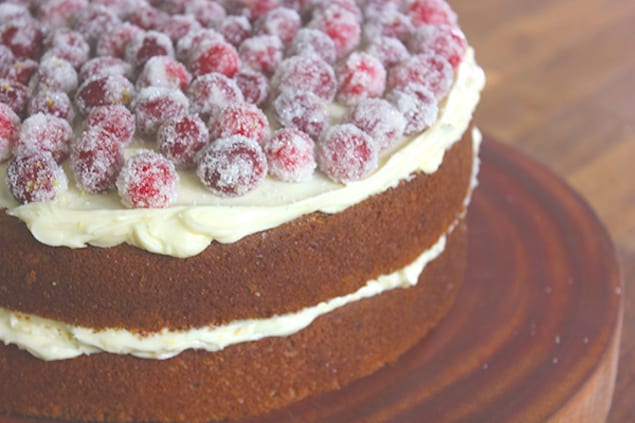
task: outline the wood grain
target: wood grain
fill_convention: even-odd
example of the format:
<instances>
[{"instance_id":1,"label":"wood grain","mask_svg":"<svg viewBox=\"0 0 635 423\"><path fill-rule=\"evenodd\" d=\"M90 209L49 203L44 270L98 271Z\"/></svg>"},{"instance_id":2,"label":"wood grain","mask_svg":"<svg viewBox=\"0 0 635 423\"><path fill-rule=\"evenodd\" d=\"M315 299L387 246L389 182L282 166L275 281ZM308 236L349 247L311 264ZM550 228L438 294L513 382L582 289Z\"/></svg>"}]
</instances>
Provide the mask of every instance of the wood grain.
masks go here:
<instances>
[{"instance_id":1,"label":"wood grain","mask_svg":"<svg viewBox=\"0 0 635 423\"><path fill-rule=\"evenodd\" d=\"M552 169L574 187L591 205L606 226L616 245L621 261L626 288L624 293L625 315L617 382L609 423L635 423L635 290L631 288L635 282L635 125L635 57L632 53L635 42L635 3L631 0L479 0L449 0L459 15L460 22L488 75L488 82L476 119L481 128L503 142L529 154Z\"/></svg>"}]
</instances>

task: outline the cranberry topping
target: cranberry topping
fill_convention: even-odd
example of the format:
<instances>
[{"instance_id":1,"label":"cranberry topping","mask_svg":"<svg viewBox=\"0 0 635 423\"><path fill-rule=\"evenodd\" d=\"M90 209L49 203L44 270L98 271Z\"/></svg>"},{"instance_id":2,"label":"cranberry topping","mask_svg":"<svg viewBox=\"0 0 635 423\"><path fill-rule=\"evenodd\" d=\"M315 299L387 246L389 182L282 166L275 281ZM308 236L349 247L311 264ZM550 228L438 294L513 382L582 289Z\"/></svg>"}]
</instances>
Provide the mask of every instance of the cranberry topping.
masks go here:
<instances>
[{"instance_id":1,"label":"cranberry topping","mask_svg":"<svg viewBox=\"0 0 635 423\"><path fill-rule=\"evenodd\" d=\"M243 64L252 69L268 74L273 73L280 63L283 56L283 45L281 41L277 36L271 35L258 35L247 39L239 46L239 55Z\"/></svg>"},{"instance_id":2,"label":"cranberry topping","mask_svg":"<svg viewBox=\"0 0 635 423\"><path fill-rule=\"evenodd\" d=\"M155 133L163 122L170 118L183 115L189 110L189 99L178 89L162 87L148 87L141 90L136 97L134 104L134 111L136 119L136 127L141 133L150 135Z\"/></svg>"},{"instance_id":3,"label":"cranberry topping","mask_svg":"<svg viewBox=\"0 0 635 423\"><path fill-rule=\"evenodd\" d=\"M321 98L329 102L333 99L337 90L337 83L333 68L327 63L317 56L293 56L282 61L275 74L272 80L272 88L278 92L281 92L288 89L298 91L309 91Z\"/></svg>"},{"instance_id":4,"label":"cranberry topping","mask_svg":"<svg viewBox=\"0 0 635 423\"><path fill-rule=\"evenodd\" d=\"M285 127L296 128L306 133L314 138L318 138L321 133L329 125L329 119L324 101L312 93L305 91L296 92L292 90L285 90L273 102L273 106L276 119Z\"/></svg>"},{"instance_id":5,"label":"cranberry topping","mask_svg":"<svg viewBox=\"0 0 635 423\"><path fill-rule=\"evenodd\" d=\"M268 139L270 130L267 118L261 109L250 103L242 102L244 103L229 104L221 107L211 115L208 124L209 133L212 140L229 137L233 135L239 135L256 140L258 143L262 144Z\"/></svg>"},{"instance_id":6,"label":"cranberry topping","mask_svg":"<svg viewBox=\"0 0 635 423\"><path fill-rule=\"evenodd\" d=\"M209 143L210 139L208 130L204 122L196 115L182 115L184 116L170 119L163 123L159 129L157 135L157 144L161 153L174 163L178 169L193 169L196 165L195 157L198 152Z\"/></svg>"},{"instance_id":7,"label":"cranberry topping","mask_svg":"<svg viewBox=\"0 0 635 423\"><path fill-rule=\"evenodd\" d=\"M134 97L135 91L133 86L128 79L120 75L106 75L108 76L99 77L85 81L79 88L75 96L75 102L77 107L82 114L86 114L94 107L119 104L122 105L129 105Z\"/></svg>"},{"instance_id":8,"label":"cranberry topping","mask_svg":"<svg viewBox=\"0 0 635 423\"><path fill-rule=\"evenodd\" d=\"M378 97L382 96L386 85L386 72L382 63L375 57L367 53L360 52L356 52L349 55L343 66L338 73L339 85L338 100L346 104L351 104L356 102L363 98Z\"/></svg>"},{"instance_id":9,"label":"cranberry topping","mask_svg":"<svg viewBox=\"0 0 635 423\"><path fill-rule=\"evenodd\" d=\"M20 123L20 117L7 105L0 102L0 161L5 161L12 155L14 146L17 139Z\"/></svg>"},{"instance_id":10,"label":"cranberry topping","mask_svg":"<svg viewBox=\"0 0 635 423\"><path fill-rule=\"evenodd\" d=\"M299 182L308 179L312 174L316 167L314 151L315 145L312 139L305 133L296 129L288 128L284 128L276 131L270 140L265 144L264 151L267 158L270 174L283 181L294 182Z\"/></svg>"},{"instance_id":11,"label":"cranberry topping","mask_svg":"<svg viewBox=\"0 0 635 423\"><path fill-rule=\"evenodd\" d=\"M197 77L191 84L188 91L188 96L191 102L191 108L193 112L206 116L215 111L221 106L233 103L240 103L244 101L243 94L235 81L219 73L211 73Z\"/></svg>"},{"instance_id":12,"label":"cranberry topping","mask_svg":"<svg viewBox=\"0 0 635 423\"><path fill-rule=\"evenodd\" d=\"M71 100L65 92L61 91L50 91L45 89L36 91L30 99L28 105L28 114L33 115L39 113L49 114L63 119L71 123L75 120L75 111Z\"/></svg>"},{"instance_id":13,"label":"cranberry topping","mask_svg":"<svg viewBox=\"0 0 635 423\"><path fill-rule=\"evenodd\" d=\"M73 132L69 123L65 120L55 116L42 113L38 113L29 117L23 121L14 148L14 152L18 154L33 150L49 152L58 163L61 163L68 155L73 137Z\"/></svg>"},{"instance_id":14,"label":"cranberry topping","mask_svg":"<svg viewBox=\"0 0 635 423\"><path fill-rule=\"evenodd\" d=\"M55 200L59 194L67 189L68 182L63 170L54 159L50 153L45 151L30 150L26 152L14 155L8 163L6 180L10 191L13 197L22 204L34 202L42 202Z\"/></svg>"},{"instance_id":15,"label":"cranberry topping","mask_svg":"<svg viewBox=\"0 0 635 423\"><path fill-rule=\"evenodd\" d=\"M173 163L160 154L149 150L145 150L129 158L125 163L116 180L116 186L122 202L126 207L135 208L163 208L172 204L177 198L178 175Z\"/></svg>"},{"instance_id":16,"label":"cranberry topping","mask_svg":"<svg viewBox=\"0 0 635 423\"><path fill-rule=\"evenodd\" d=\"M407 122L402 113L390 103L384 99L374 98L369 98L361 100L349 110L345 120L349 123L353 124L371 136L375 141L378 146L380 152L389 148L399 140L403 134Z\"/></svg>"},{"instance_id":17,"label":"cranberry topping","mask_svg":"<svg viewBox=\"0 0 635 423\"><path fill-rule=\"evenodd\" d=\"M123 147L109 132L98 126L91 126L83 131L79 139L74 142L71 149L71 166L78 188L89 193L102 193L114 190L117 177L124 163Z\"/></svg>"},{"instance_id":18,"label":"cranberry topping","mask_svg":"<svg viewBox=\"0 0 635 423\"><path fill-rule=\"evenodd\" d=\"M136 129L135 118L131 112L124 106L120 105L110 105L97 107L91 110L84 123L84 131L91 131L98 129L110 135L112 140L123 146L128 145L132 139Z\"/></svg>"}]
</instances>

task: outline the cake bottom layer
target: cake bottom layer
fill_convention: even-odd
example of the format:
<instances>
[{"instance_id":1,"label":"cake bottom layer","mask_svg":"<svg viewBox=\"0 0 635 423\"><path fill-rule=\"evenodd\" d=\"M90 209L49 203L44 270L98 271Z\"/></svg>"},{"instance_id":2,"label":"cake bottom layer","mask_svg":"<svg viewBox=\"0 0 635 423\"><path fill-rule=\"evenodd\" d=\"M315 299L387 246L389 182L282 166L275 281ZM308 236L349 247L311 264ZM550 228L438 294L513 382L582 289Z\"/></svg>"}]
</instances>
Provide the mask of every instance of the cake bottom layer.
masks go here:
<instances>
[{"instance_id":1,"label":"cake bottom layer","mask_svg":"<svg viewBox=\"0 0 635 423\"><path fill-rule=\"evenodd\" d=\"M466 260L466 228L462 221L448 236L445 252L426 266L415 287L394 290L350 304L320 317L305 329L291 336L271 338L235 345L218 352L188 351L168 360L146 360L128 356L103 353L66 360L48 362L40 360L14 346L0 345L0 413L41 416L75 420L106 421L202 422L262 414L312 395L339 388L392 362L421 339L450 309L463 278Z\"/></svg>"}]
</instances>

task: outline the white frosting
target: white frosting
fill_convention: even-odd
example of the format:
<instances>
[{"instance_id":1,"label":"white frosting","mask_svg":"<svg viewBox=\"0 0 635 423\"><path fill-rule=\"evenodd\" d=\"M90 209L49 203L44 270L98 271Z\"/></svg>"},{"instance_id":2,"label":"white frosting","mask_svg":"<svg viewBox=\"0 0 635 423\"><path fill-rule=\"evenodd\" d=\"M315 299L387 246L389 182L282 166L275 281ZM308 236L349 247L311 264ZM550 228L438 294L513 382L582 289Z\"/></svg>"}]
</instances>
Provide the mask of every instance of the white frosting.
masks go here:
<instances>
[{"instance_id":1,"label":"white frosting","mask_svg":"<svg viewBox=\"0 0 635 423\"><path fill-rule=\"evenodd\" d=\"M73 186L55 202L18 205L11 196L5 184L0 184L0 207L6 207L9 214L23 220L39 241L52 246L83 247L90 245L106 247L127 243L154 253L183 257L197 255L214 240L225 243L234 242L248 235L274 227L306 214L317 211L336 213L370 196L387 190L417 171L432 173L437 170L447 149L460 139L470 122L485 80L484 73L474 60L473 50L469 49L457 72L456 81L445 102L441 105L439 119L421 135L406 139L397 147L380 159L379 167L368 178L345 185L334 183L316 171L309 181L302 183L287 183L268 178L257 190L239 198L220 198L206 191L193 173L180 175L179 196L174 206L166 209L124 209L116 194L92 195L80 192ZM6 163L0 166L0 174L6 173ZM135 148L146 147L137 145L126 152L132 154Z\"/></svg>"}]
</instances>

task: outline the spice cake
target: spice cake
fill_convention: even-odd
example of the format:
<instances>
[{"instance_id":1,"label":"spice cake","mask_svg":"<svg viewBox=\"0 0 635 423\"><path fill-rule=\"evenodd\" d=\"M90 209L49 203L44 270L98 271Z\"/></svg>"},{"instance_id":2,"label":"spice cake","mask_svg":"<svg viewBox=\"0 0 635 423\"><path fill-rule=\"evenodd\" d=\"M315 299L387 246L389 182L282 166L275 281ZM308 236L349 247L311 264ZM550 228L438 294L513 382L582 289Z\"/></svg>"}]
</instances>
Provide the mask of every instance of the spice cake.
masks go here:
<instances>
[{"instance_id":1,"label":"spice cake","mask_svg":"<svg viewBox=\"0 0 635 423\"><path fill-rule=\"evenodd\" d=\"M0 4L0 169L7 176L0 197L0 413L92 421L204 422L258 415L321 392L337 389L390 363L418 341L448 312L462 281L466 258L465 212L476 181L480 134L470 123L485 79L449 5L443 0L233 1L62 0L40 1L16 0Z\"/></svg>"}]
</instances>

